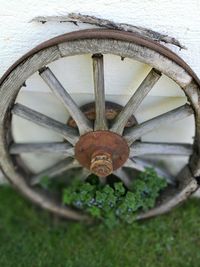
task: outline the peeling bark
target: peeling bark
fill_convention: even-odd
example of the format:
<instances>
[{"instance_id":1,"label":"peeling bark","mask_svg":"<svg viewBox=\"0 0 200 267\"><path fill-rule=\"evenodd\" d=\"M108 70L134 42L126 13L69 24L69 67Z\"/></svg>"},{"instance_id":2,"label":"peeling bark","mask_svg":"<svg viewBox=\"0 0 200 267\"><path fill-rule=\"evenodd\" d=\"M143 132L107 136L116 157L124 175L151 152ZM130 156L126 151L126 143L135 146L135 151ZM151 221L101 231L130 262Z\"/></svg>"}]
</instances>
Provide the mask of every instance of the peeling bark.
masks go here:
<instances>
[{"instance_id":1,"label":"peeling bark","mask_svg":"<svg viewBox=\"0 0 200 267\"><path fill-rule=\"evenodd\" d=\"M45 23L50 21L54 21L62 23L65 22L71 22L78 26L78 23L82 23L89 24L105 28L118 30L135 33L143 37L159 42L165 42L163 43L171 44L180 48L181 49L185 49L187 48L183 45L176 39L167 35L159 33L150 29L145 28L136 26L130 24L122 23L117 23L110 20L98 18L94 16L85 15L73 13L70 13L66 16L39 16L32 19L31 22L38 22Z\"/></svg>"}]
</instances>

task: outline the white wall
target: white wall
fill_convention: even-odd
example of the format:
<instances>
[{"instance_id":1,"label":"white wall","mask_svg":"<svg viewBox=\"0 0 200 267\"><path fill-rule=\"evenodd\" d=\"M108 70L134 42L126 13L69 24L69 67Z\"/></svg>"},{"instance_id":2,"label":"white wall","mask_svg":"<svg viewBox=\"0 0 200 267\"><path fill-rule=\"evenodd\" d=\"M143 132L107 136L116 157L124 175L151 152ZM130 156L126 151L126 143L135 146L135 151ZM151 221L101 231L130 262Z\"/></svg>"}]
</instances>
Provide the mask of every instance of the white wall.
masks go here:
<instances>
[{"instance_id":1,"label":"white wall","mask_svg":"<svg viewBox=\"0 0 200 267\"><path fill-rule=\"evenodd\" d=\"M67 23L60 24L58 23L47 23L43 25L38 23L30 23L28 22L36 16L59 15L65 15L71 12L80 12L84 14L88 14L110 19L119 22L123 22L150 28L154 30L174 36L187 46L188 51L180 51L176 50L197 73L200 77L200 66L199 62L200 46L200 15L200 1L198 0L116 0L42 0L0 0L0 76L12 63L26 52L39 43L52 37L63 33L70 30L77 30L77 26L71 26Z\"/></svg>"},{"instance_id":2,"label":"white wall","mask_svg":"<svg viewBox=\"0 0 200 267\"><path fill-rule=\"evenodd\" d=\"M146 27L156 31L170 35L178 39L178 40L189 49L181 51L172 45L170 48L179 54L193 69L200 77L200 66L199 62L200 46L199 42L200 24L199 12L200 12L200 0L173 0L169 1L163 0L101 0L89 0L85 1L81 0L70 0L66 1L62 0L30 0L0 0L0 77L11 64L25 53L38 44L53 37L66 32L92 27L89 25L81 25L78 27L72 24L68 23L49 22L45 24L30 22L35 16L53 16L66 15L72 12L95 16L112 20L116 22L126 23ZM164 76L162 81L164 86L170 90L169 94L164 90L155 90L151 94L152 100L146 103L147 110L143 118L147 118L156 112L161 113L182 103L185 101L180 93L174 89L174 84L168 82ZM154 133L154 137L158 140L162 141L163 134L171 140L177 135L181 141L192 139L193 129L189 129L188 123L179 124L179 129L175 134L170 128L166 129L160 129L160 132ZM22 102L25 101L36 108L38 101L24 94L19 97ZM154 97L162 97L164 96L170 98L161 99L161 104L156 111L153 104L151 104L151 113L149 113L149 104L158 102ZM19 121L18 131L16 125L16 139L20 141L25 140L22 134L20 120ZM110 62L115 67L115 58L111 58ZM49 114L53 113L50 107L45 113ZM128 98L124 97L124 101L120 98L124 105ZM119 77L114 72L112 77ZM34 165L38 165L39 158ZM52 101L50 96L48 104ZM33 81L38 82L33 76ZM185 125L188 125L185 132ZM27 132L26 136L31 137ZM43 99L41 94L39 99ZM41 105L38 109L43 109ZM24 128L30 128L25 125ZM33 159L31 159L32 164L33 166Z\"/></svg>"}]
</instances>

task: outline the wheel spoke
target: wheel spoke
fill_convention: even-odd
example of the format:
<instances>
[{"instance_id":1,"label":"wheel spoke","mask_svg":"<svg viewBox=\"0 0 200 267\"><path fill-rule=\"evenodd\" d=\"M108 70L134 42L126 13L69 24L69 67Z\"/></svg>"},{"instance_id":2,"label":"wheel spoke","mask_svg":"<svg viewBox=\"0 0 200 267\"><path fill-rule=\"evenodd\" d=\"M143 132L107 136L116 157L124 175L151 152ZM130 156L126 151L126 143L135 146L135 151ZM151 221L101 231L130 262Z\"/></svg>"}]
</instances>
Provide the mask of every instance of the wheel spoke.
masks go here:
<instances>
[{"instance_id":1,"label":"wheel spoke","mask_svg":"<svg viewBox=\"0 0 200 267\"><path fill-rule=\"evenodd\" d=\"M136 126L131 129L126 130L125 133L124 137L127 141L130 146L134 141L142 136L147 133L155 129L160 127L161 125L174 122L175 121L185 118L193 114L193 109L187 104L184 105L171 111L165 113L147 121L140 124L141 125Z\"/></svg>"},{"instance_id":2,"label":"wheel spoke","mask_svg":"<svg viewBox=\"0 0 200 267\"><path fill-rule=\"evenodd\" d=\"M82 168L81 172L81 176L80 176L82 181L86 180L89 175L91 175L91 173L88 169L84 168Z\"/></svg>"},{"instance_id":3,"label":"wheel spoke","mask_svg":"<svg viewBox=\"0 0 200 267\"><path fill-rule=\"evenodd\" d=\"M144 142L134 142L130 148L130 157L133 157L141 155L150 154L173 155L190 156L192 153L192 145L190 144L170 143L162 143Z\"/></svg>"},{"instance_id":4,"label":"wheel spoke","mask_svg":"<svg viewBox=\"0 0 200 267\"><path fill-rule=\"evenodd\" d=\"M159 79L161 75L162 74L154 69L153 68L150 72L140 85L133 95L129 100L125 107L122 110L117 117L111 129L113 131L119 134L122 134L125 126L127 122L130 117L137 109L145 97L153 87Z\"/></svg>"},{"instance_id":5,"label":"wheel spoke","mask_svg":"<svg viewBox=\"0 0 200 267\"><path fill-rule=\"evenodd\" d=\"M44 127L48 129L52 130L56 132L66 139L69 142L73 145L75 145L78 140L78 136L75 130L62 123L47 116L43 114L33 110L21 104L17 104L19 103L15 104L13 110L12 108L12 113L16 115L32 122L36 124Z\"/></svg>"},{"instance_id":6,"label":"wheel spoke","mask_svg":"<svg viewBox=\"0 0 200 267\"><path fill-rule=\"evenodd\" d=\"M64 105L70 114L76 122L78 128L81 135L88 132L93 130L90 122L85 116L83 113L71 97L55 76L50 69L45 67L39 71L39 73L42 78L46 83L52 91Z\"/></svg>"},{"instance_id":7,"label":"wheel spoke","mask_svg":"<svg viewBox=\"0 0 200 267\"><path fill-rule=\"evenodd\" d=\"M135 164L137 164L143 166L144 170L146 169L144 168L152 168L156 171L158 175L166 179L168 183L173 184L174 186L175 182L175 178L166 171L158 166L154 163L146 160L137 158L134 158L130 160L134 160Z\"/></svg>"},{"instance_id":8,"label":"wheel spoke","mask_svg":"<svg viewBox=\"0 0 200 267\"><path fill-rule=\"evenodd\" d=\"M103 55L101 54L95 54L92 56L93 62L93 76L94 82L95 102L95 109L96 113L95 126L95 130L107 130L107 122L105 112L105 98L104 79L104 70Z\"/></svg>"},{"instance_id":9,"label":"wheel spoke","mask_svg":"<svg viewBox=\"0 0 200 267\"><path fill-rule=\"evenodd\" d=\"M67 158L57 163L51 167L43 171L38 174L37 174L31 178L30 184L33 185L40 183L40 182L44 177L48 177L50 179L56 176L60 175L70 169L77 168L81 167L81 165L75 160L71 158Z\"/></svg>"},{"instance_id":10,"label":"wheel spoke","mask_svg":"<svg viewBox=\"0 0 200 267\"><path fill-rule=\"evenodd\" d=\"M146 169L139 163L138 163L131 159L128 159L123 166L124 167L130 168L134 169L138 171L143 171Z\"/></svg>"},{"instance_id":11,"label":"wheel spoke","mask_svg":"<svg viewBox=\"0 0 200 267\"><path fill-rule=\"evenodd\" d=\"M131 188L130 187L132 183L131 179L123 168L120 168L116 170L116 172L115 170L113 174L117 176L123 183L127 188Z\"/></svg>"},{"instance_id":12,"label":"wheel spoke","mask_svg":"<svg viewBox=\"0 0 200 267\"><path fill-rule=\"evenodd\" d=\"M12 154L31 153L61 153L65 155L72 156L74 155L74 149L70 144L62 142L52 142L50 143L15 143L10 146L9 152Z\"/></svg>"}]
</instances>

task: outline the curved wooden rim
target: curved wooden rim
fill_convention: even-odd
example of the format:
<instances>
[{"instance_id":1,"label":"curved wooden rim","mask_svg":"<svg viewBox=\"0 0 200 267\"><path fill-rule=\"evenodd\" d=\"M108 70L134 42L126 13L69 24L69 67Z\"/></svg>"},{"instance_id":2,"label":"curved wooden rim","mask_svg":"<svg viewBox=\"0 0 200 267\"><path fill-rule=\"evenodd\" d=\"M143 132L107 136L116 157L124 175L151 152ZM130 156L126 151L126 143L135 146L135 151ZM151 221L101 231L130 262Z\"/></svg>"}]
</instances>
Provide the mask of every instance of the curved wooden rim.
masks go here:
<instances>
[{"instance_id":1,"label":"curved wooden rim","mask_svg":"<svg viewBox=\"0 0 200 267\"><path fill-rule=\"evenodd\" d=\"M157 52L175 62L184 69L192 76L200 87L200 80L193 70L190 67L187 63L176 54L166 47L157 42L143 37L134 33L127 32L123 32L118 30L100 29L89 29L67 33L53 38L49 40L42 43L34 48L24 55L13 64L3 75L0 80L0 86L6 78L13 70L15 68L29 57L46 48L65 42L84 39L90 39L94 38L99 39L117 39L123 41L132 42L136 44L144 46L152 50Z\"/></svg>"},{"instance_id":2,"label":"curved wooden rim","mask_svg":"<svg viewBox=\"0 0 200 267\"><path fill-rule=\"evenodd\" d=\"M194 79L200 87L200 82L196 75L186 63L174 53L165 47L153 41L148 40L141 37L136 34L118 31L108 30L104 30L96 29L94 30L87 30L69 33L54 38L48 41L43 43L32 50L25 55L12 65L3 76L0 81L0 86L5 80L17 66L24 62L30 57L40 51L57 45L61 43L74 41L88 39L106 39L111 40L111 39L134 43L154 51L159 54L160 54L173 61L178 65L188 72ZM55 207L54 209L49 208L48 203L44 205L40 203L40 200L37 200L38 204L56 213ZM190 190L190 183L187 189L190 194L196 189L197 185L192 184L192 190ZM184 197L189 195L188 193L182 197L178 199L178 203L176 202L177 205L180 201L184 200ZM32 195L30 192L30 197L28 193L27 195L30 199ZM81 219L76 217L74 213L74 219ZM193 178L191 183L196 182ZM66 217L63 210L63 216ZM26 187L24 183L22 187ZM173 207L175 203L169 208ZM149 215L154 216L158 214Z\"/></svg>"}]
</instances>

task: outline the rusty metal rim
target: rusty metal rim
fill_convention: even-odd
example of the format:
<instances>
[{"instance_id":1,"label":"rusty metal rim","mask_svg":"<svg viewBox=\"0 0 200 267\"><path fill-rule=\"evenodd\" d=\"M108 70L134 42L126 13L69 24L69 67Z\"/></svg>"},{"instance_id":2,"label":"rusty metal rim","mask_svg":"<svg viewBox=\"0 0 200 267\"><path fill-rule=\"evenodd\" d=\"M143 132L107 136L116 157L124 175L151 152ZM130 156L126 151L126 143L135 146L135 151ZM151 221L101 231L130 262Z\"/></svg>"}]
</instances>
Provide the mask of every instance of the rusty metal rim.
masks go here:
<instances>
[{"instance_id":1,"label":"rusty metal rim","mask_svg":"<svg viewBox=\"0 0 200 267\"><path fill-rule=\"evenodd\" d=\"M195 73L186 62L182 59L176 54L166 47L155 41L145 38L140 35L133 33L116 30L104 29L89 29L83 30L67 33L53 38L49 40L42 43L34 48L24 55L13 64L3 75L0 80L0 86L10 73L21 63L27 59L31 56L42 50L59 44L60 43L84 39L111 39L124 41L128 42L132 42L139 45L146 47L157 52L175 62L189 73L197 83L200 87L200 80Z\"/></svg>"}]
</instances>

